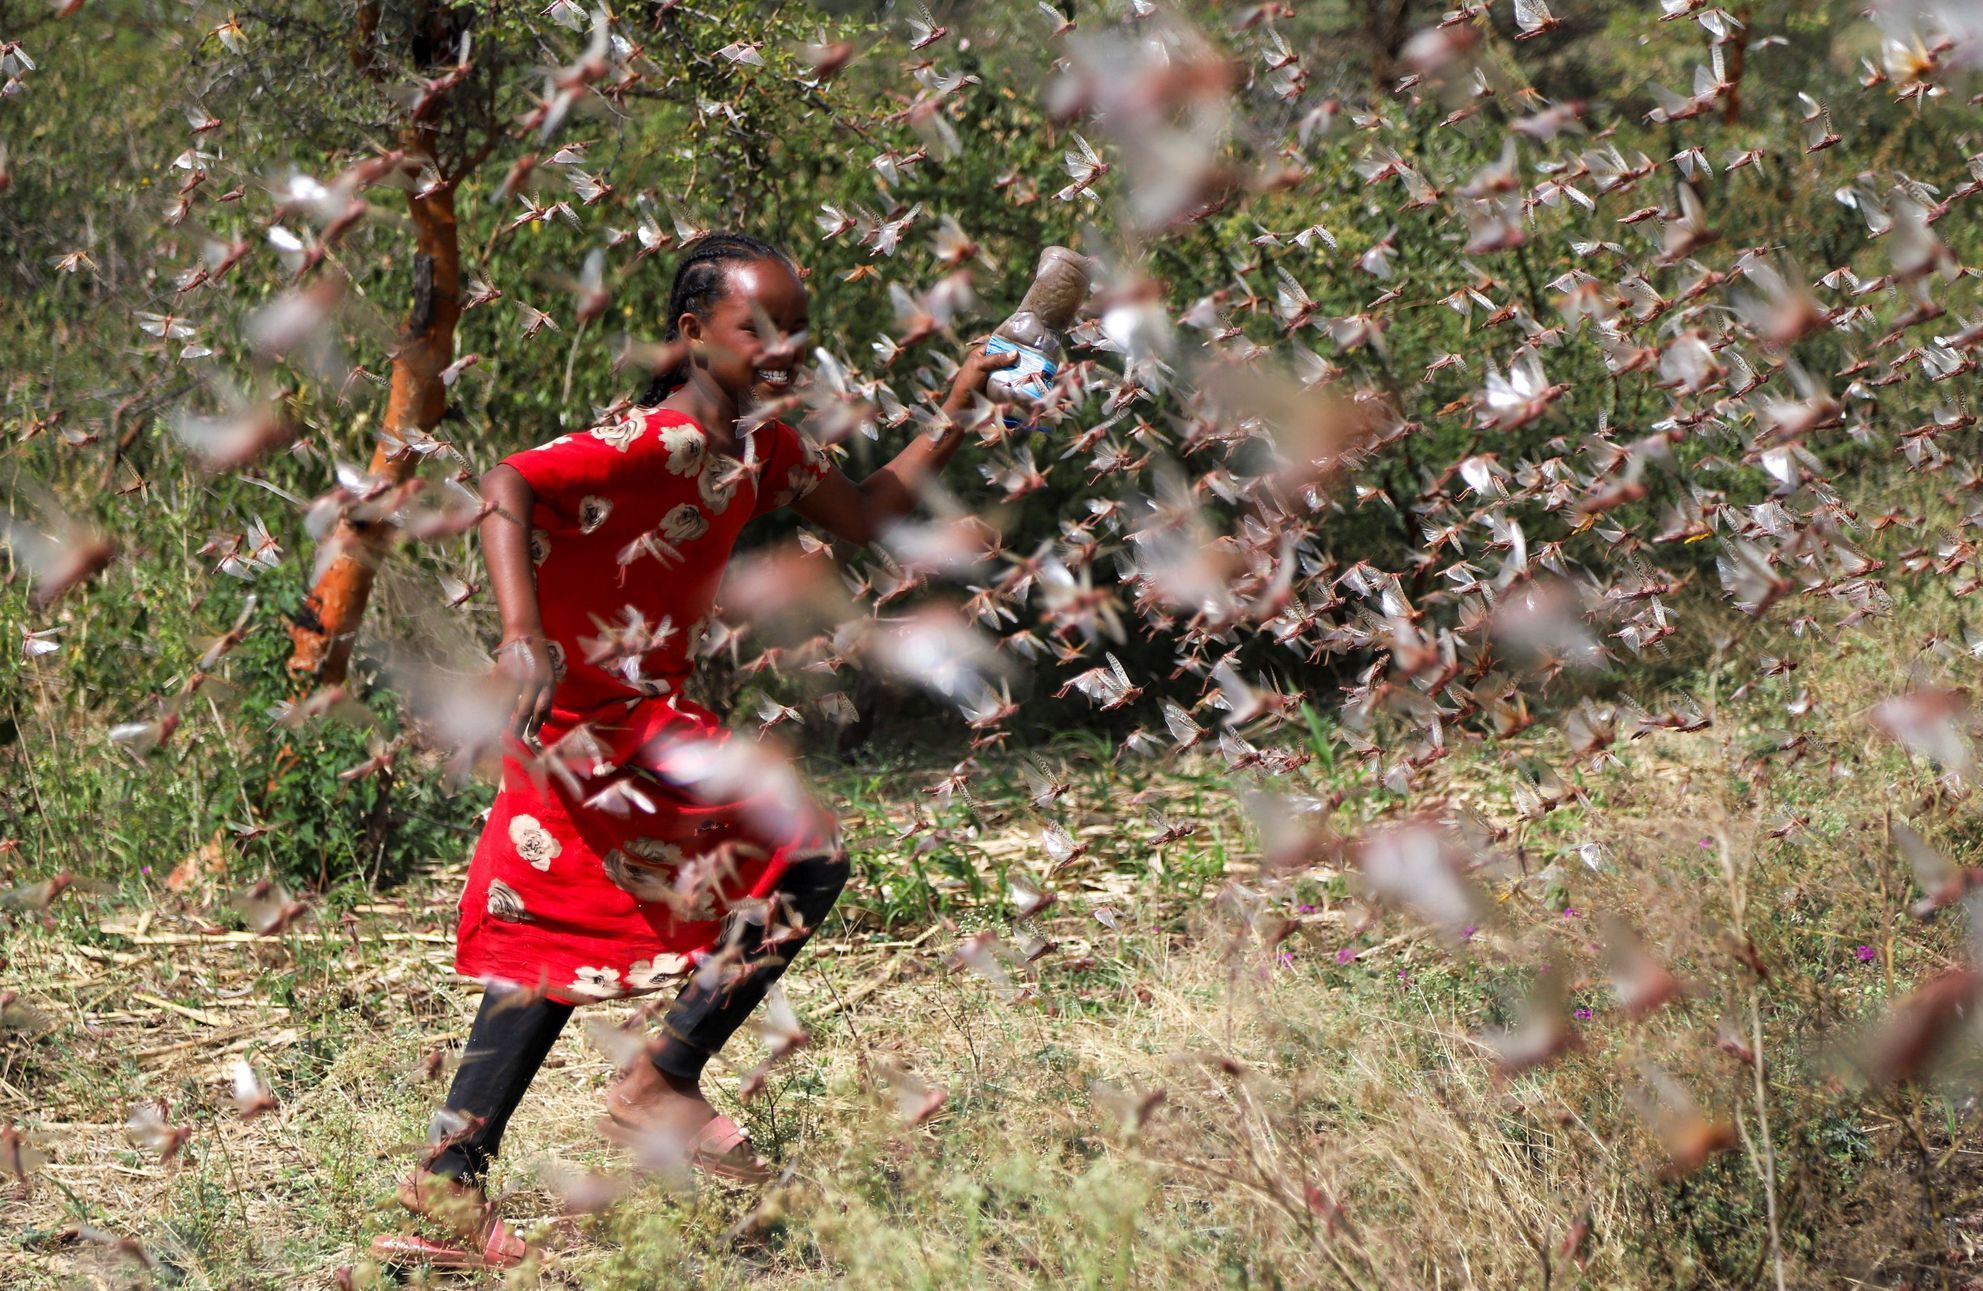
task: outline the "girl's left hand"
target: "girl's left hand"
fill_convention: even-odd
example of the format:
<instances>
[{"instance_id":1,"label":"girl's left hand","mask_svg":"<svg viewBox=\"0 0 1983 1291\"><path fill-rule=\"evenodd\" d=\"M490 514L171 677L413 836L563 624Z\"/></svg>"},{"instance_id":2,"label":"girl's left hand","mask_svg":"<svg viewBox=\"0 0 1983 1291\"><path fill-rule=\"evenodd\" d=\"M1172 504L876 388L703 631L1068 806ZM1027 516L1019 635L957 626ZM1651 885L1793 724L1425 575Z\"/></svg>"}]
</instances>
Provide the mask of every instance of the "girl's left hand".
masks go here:
<instances>
[{"instance_id":1,"label":"girl's left hand","mask_svg":"<svg viewBox=\"0 0 1983 1291\"><path fill-rule=\"evenodd\" d=\"M974 345L962 362L943 405L946 412L957 412L970 405L972 395L986 391L989 376L992 372L1012 366L1021 357L1016 353L987 354L984 341Z\"/></svg>"}]
</instances>

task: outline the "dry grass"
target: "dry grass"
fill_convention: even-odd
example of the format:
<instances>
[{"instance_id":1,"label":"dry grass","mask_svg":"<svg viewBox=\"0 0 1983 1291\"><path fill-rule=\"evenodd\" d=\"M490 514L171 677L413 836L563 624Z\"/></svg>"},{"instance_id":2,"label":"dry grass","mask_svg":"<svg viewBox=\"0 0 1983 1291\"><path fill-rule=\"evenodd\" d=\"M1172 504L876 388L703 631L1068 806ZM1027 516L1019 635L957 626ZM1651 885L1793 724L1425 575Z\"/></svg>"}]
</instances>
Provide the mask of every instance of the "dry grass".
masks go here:
<instances>
[{"instance_id":1,"label":"dry grass","mask_svg":"<svg viewBox=\"0 0 1983 1291\"><path fill-rule=\"evenodd\" d=\"M1002 920L952 878L954 925L882 926L880 884L912 869L877 803L852 802L849 834L866 838L866 882L788 985L814 1039L741 1114L788 1172L761 1193L709 1184L687 1197L648 1183L605 1217L543 1225L551 1255L515 1281L630 1288L669 1282L712 1287L1631 1285L1803 1285L1956 1273L1974 1205L1970 1103L1932 1091L1867 1095L1849 1064L1858 1025L1956 951L1960 930L1905 919L1912 891L1885 844L1885 812L1933 813L1931 781L1865 729L1863 704L1884 691L1847 652L1809 665L1831 706L1802 762L1763 756L1781 696L1770 686L1719 705L1713 729L1629 743L1617 768L1582 778L1588 801L1527 822L1513 808L1513 762L1461 751L1420 792L1512 827L1490 882L1498 913L1457 949L1394 914L1374 922L1347 878L1325 863L1288 877L1260 873L1236 805L1204 765L1141 785L1202 825L1152 873L1140 814L1109 798L1104 769L1086 767L1062 817L1086 829L1098 855L1058 883L1064 899L1037 929L1059 946L1017 977L1022 998L941 962L962 935ZM0 1117L26 1125L53 1159L4 1210L12 1287L53 1288L138 1280L130 1257L62 1234L78 1222L138 1239L165 1283L190 1287L327 1285L342 1265L364 1282L369 1235L402 1223L389 1195L443 1090L412 1072L422 1052L461 1042L476 999L446 971L458 867L450 865L273 942L200 937L195 908L135 911L89 896L63 903L54 922L16 921L0 943L14 987L54 1021L50 1034L0 1049ZM591 1132L608 1066L572 1027L515 1120L496 1182L512 1217L555 1216L551 1166L625 1168ZM1479 1038L1514 1019L1544 967L1564 976L1564 1007L1586 1009L1581 1047L1536 1073L1502 1075ZM1621 915L1691 989L1676 1003L1634 1020L1612 1000L1600 945L1600 915ZM1642 1089L1657 1067L1736 1140L1684 1177L1664 1177L1671 1144ZM1031 813L1018 792L977 802L961 848L986 874L1028 856ZM161 1167L126 1144L121 1123L137 1100L163 1095L196 1132L179 1163ZM225 1064L239 1053L268 1075L282 1108L245 1125L226 1107ZM886 1073L901 1068L951 1092L943 1112L915 1130L894 1118ZM1329 818L1344 835L1387 808L1381 794L1351 795ZM1761 1040L1765 1077L1716 1046L1729 1035ZM757 1049L747 1037L719 1081L723 1102ZM1730 948L1746 936L1770 971L1760 981ZM1560 739L1543 735L1532 748L1563 767ZM1771 836L1784 812L1806 822L1793 838ZM1315 765L1317 790L1353 781ZM1959 855L1966 844L1953 823L1937 835Z\"/></svg>"}]
</instances>

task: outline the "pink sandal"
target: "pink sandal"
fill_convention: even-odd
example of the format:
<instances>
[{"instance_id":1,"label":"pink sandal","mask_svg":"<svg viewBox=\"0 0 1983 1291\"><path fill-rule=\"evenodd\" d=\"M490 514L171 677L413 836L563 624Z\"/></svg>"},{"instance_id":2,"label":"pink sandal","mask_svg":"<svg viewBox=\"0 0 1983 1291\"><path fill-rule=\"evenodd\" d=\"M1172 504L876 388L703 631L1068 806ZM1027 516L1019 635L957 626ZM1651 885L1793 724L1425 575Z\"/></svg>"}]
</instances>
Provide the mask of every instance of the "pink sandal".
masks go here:
<instances>
[{"instance_id":1,"label":"pink sandal","mask_svg":"<svg viewBox=\"0 0 1983 1291\"><path fill-rule=\"evenodd\" d=\"M750 1151L748 1132L727 1116L719 1113L696 1132L687 1145L690 1166L710 1174L744 1184L760 1184L768 1181L776 1174L772 1164ZM609 1114L598 1119L598 1128L607 1138L627 1146L641 1146L643 1131Z\"/></svg>"},{"instance_id":2,"label":"pink sandal","mask_svg":"<svg viewBox=\"0 0 1983 1291\"><path fill-rule=\"evenodd\" d=\"M394 1265L419 1264L442 1268L469 1269L506 1269L518 1266L533 1252L529 1244L515 1235L504 1221L496 1218L487 1228L480 1251L438 1242L413 1234L381 1234L372 1239L371 1254L383 1264Z\"/></svg>"},{"instance_id":3,"label":"pink sandal","mask_svg":"<svg viewBox=\"0 0 1983 1291\"><path fill-rule=\"evenodd\" d=\"M502 1220L492 1213L492 1207L486 1199L479 1203L483 1221L480 1250L471 1249L467 1243L453 1244L438 1242L411 1233L381 1234L374 1238L370 1248L374 1258L387 1265L421 1264L444 1268L471 1269L479 1268L506 1269L519 1265L535 1251ZM400 1183L397 1193L401 1205L416 1215L433 1218L432 1202L423 1201L422 1178L435 1178L424 1171L419 1171Z\"/></svg>"}]
</instances>

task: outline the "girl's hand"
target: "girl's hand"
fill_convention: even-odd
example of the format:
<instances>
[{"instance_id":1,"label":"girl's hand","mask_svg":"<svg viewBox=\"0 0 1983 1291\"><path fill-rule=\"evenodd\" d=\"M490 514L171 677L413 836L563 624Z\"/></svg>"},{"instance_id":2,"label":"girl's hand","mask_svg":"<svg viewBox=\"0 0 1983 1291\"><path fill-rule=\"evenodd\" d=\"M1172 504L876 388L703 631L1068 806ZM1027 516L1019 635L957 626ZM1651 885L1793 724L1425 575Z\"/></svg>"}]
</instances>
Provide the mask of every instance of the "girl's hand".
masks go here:
<instances>
[{"instance_id":1,"label":"girl's hand","mask_svg":"<svg viewBox=\"0 0 1983 1291\"><path fill-rule=\"evenodd\" d=\"M508 730L520 739L534 740L551 710L555 681L548 641L539 633L507 639L496 648L497 674L507 680L516 690L516 697L508 723Z\"/></svg>"},{"instance_id":2,"label":"girl's hand","mask_svg":"<svg viewBox=\"0 0 1983 1291\"><path fill-rule=\"evenodd\" d=\"M986 391L989 376L992 372L1012 366L1020 357L1017 353L987 354L984 341L973 346L962 362L943 405L945 412L961 411L970 404L972 395Z\"/></svg>"}]
</instances>

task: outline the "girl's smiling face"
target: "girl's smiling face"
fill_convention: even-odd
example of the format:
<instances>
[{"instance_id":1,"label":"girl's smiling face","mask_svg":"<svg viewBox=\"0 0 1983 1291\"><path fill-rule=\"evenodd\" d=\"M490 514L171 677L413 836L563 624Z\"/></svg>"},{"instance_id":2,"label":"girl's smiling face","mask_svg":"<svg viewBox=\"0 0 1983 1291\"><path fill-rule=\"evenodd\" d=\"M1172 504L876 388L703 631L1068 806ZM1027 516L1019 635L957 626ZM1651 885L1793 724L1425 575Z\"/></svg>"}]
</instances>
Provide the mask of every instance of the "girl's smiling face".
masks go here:
<instances>
[{"instance_id":1,"label":"girl's smiling face","mask_svg":"<svg viewBox=\"0 0 1983 1291\"><path fill-rule=\"evenodd\" d=\"M740 406L787 393L791 386L809 319L807 293L794 272L778 260L759 260L728 265L726 289L706 318L686 312L679 321L680 334L697 347L695 361L719 388Z\"/></svg>"}]
</instances>

